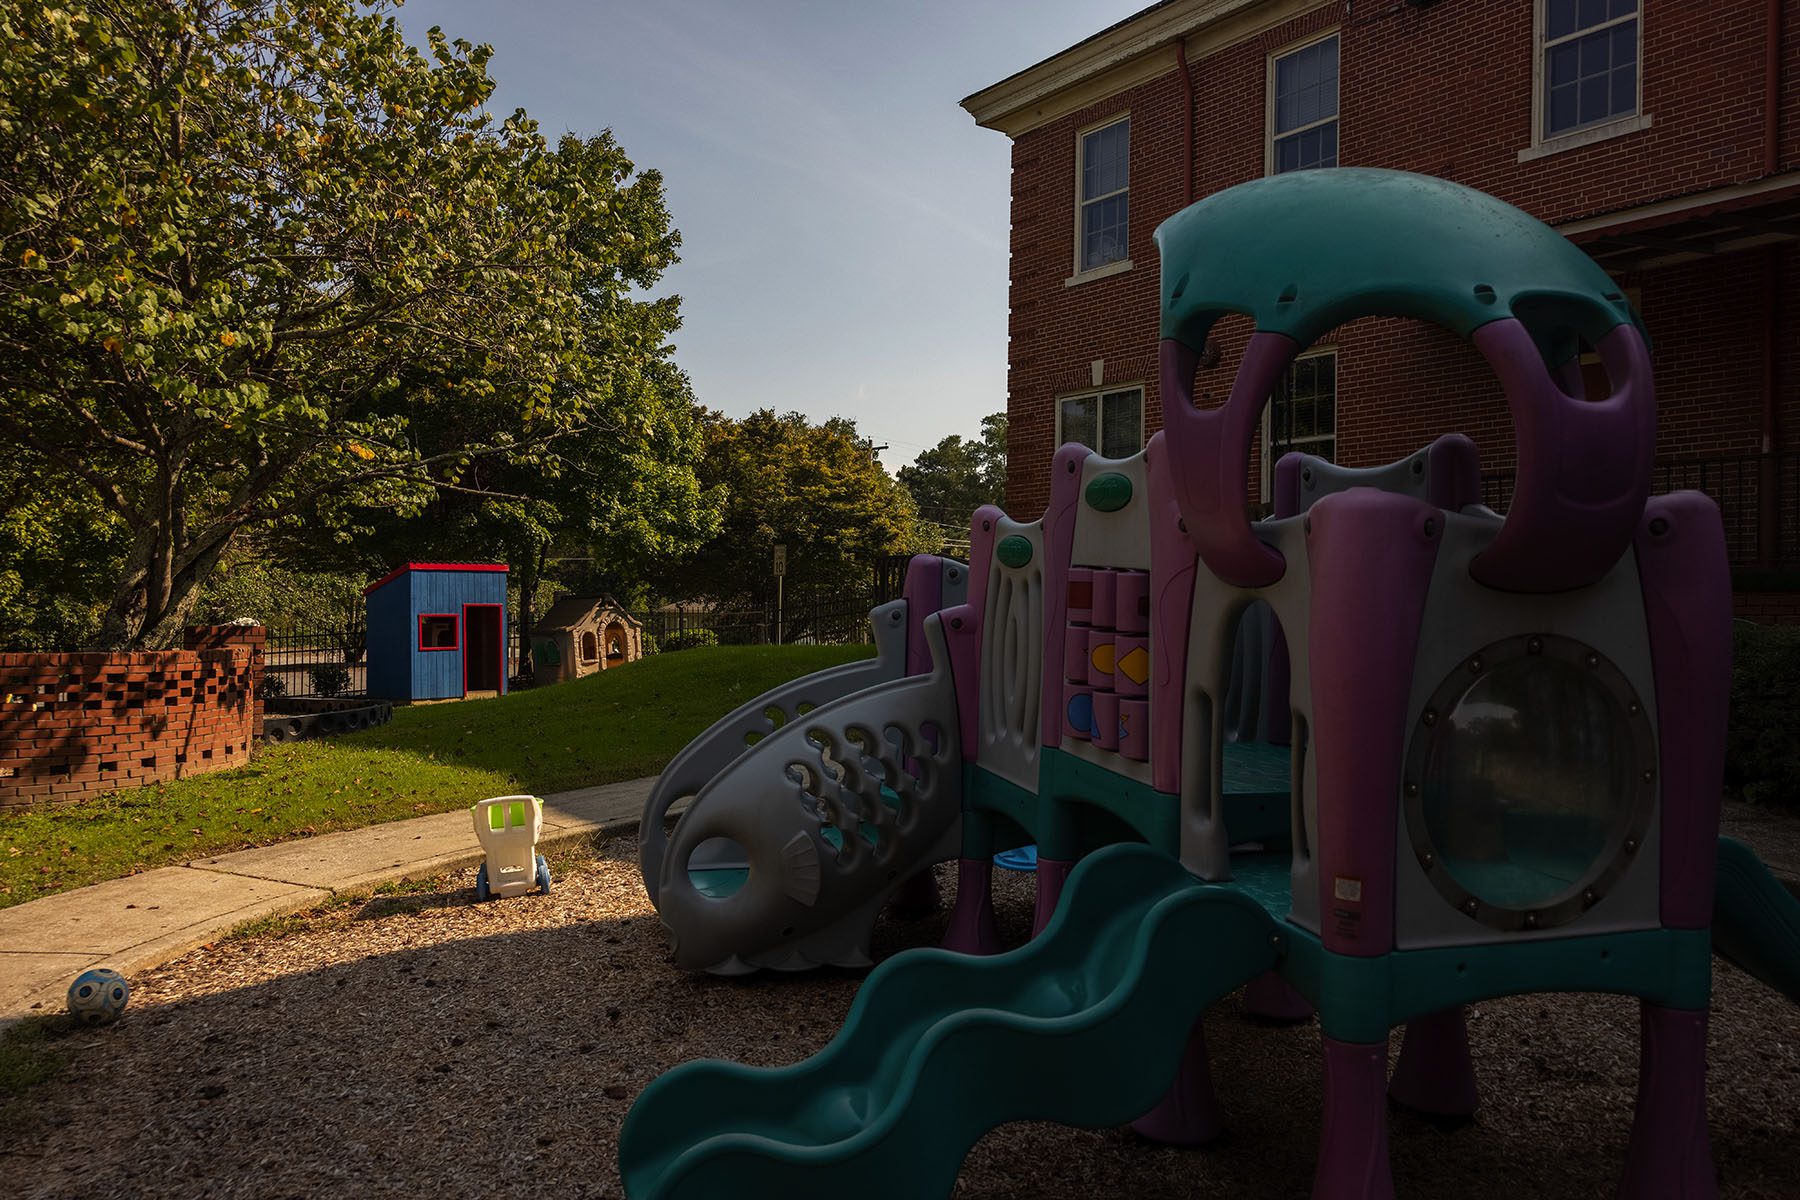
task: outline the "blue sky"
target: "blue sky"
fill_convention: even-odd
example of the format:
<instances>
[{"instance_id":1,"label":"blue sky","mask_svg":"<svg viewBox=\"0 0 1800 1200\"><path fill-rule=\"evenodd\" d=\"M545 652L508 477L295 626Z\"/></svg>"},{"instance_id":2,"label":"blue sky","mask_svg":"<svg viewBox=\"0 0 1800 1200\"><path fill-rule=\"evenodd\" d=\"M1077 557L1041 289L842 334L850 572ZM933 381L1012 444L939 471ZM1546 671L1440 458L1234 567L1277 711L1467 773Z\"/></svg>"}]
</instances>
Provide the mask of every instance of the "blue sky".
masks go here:
<instances>
[{"instance_id":1,"label":"blue sky","mask_svg":"<svg viewBox=\"0 0 1800 1200\"><path fill-rule=\"evenodd\" d=\"M933 0L885 5L845 0L512 0L408 0L398 18L415 41L432 26L494 48L495 113L523 106L552 136L611 128L634 163L662 170L684 260L667 274L665 290L681 294L685 319L675 354L703 403L736 416L760 407L854 417L895 469L949 433L974 434L983 415L1005 408L1009 143L1003 134L978 128L957 101L1130 15L1148 0Z\"/></svg>"}]
</instances>

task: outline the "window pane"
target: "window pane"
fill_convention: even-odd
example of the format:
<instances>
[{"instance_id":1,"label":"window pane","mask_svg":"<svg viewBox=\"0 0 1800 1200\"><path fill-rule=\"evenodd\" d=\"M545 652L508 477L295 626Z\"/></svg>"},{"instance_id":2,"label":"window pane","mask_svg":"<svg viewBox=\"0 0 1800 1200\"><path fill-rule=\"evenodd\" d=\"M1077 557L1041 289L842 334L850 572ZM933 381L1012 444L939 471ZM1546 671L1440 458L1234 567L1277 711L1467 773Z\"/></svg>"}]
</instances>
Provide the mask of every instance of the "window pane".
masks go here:
<instances>
[{"instance_id":1,"label":"window pane","mask_svg":"<svg viewBox=\"0 0 1800 1200\"><path fill-rule=\"evenodd\" d=\"M1111 393L1106 395L1102 407L1103 430L1100 451L1107 458L1122 458L1136 453L1141 447L1141 393L1136 391Z\"/></svg>"},{"instance_id":2,"label":"window pane","mask_svg":"<svg viewBox=\"0 0 1800 1200\"><path fill-rule=\"evenodd\" d=\"M1338 40L1334 37L1320 44L1319 50L1321 61L1320 86L1321 96L1321 116L1335 116L1337 112L1338 82Z\"/></svg>"},{"instance_id":3,"label":"window pane","mask_svg":"<svg viewBox=\"0 0 1800 1200\"><path fill-rule=\"evenodd\" d=\"M1128 121L1122 121L1085 135L1083 139L1083 199L1099 196L1125 188L1128 184L1128 168L1129 152Z\"/></svg>"},{"instance_id":4,"label":"window pane","mask_svg":"<svg viewBox=\"0 0 1800 1200\"><path fill-rule=\"evenodd\" d=\"M1062 400L1062 443L1079 443L1093 447L1096 441L1096 420L1097 398L1090 396Z\"/></svg>"},{"instance_id":5,"label":"window pane","mask_svg":"<svg viewBox=\"0 0 1800 1200\"><path fill-rule=\"evenodd\" d=\"M1549 95L1548 133L1555 134L1571 128L1577 123L1575 85L1571 84L1565 86L1552 88Z\"/></svg>"},{"instance_id":6,"label":"window pane","mask_svg":"<svg viewBox=\"0 0 1800 1200\"><path fill-rule=\"evenodd\" d=\"M1277 142L1275 149L1275 172L1280 173L1298 169L1299 165L1299 147L1297 138L1288 138Z\"/></svg>"},{"instance_id":7,"label":"window pane","mask_svg":"<svg viewBox=\"0 0 1800 1200\"><path fill-rule=\"evenodd\" d=\"M1610 62L1615 71L1625 67L1635 68L1637 57L1637 22L1631 21L1612 28L1609 32L1611 43Z\"/></svg>"},{"instance_id":8,"label":"window pane","mask_svg":"<svg viewBox=\"0 0 1800 1200\"><path fill-rule=\"evenodd\" d=\"M1319 120L1335 116L1338 108L1338 42L1335 37L1277 59L1275 65L1275 134L1281 134Z\"/></svg>"},{"instance_id":9,"label":"window pane","mask_svg":"<svg viewBox=\"0 0 1800 1200\"><path fill-rule=\"evenodd\" d=\"M1579 73L1584 79L1605 72L1610 64L1610 38L1608 34L1603 33L1584 37L1579 40L1580 60Z\"/></svg>"},{"instance_id":10,"label":"window pane","mask_svg":"<svg viewBox=\"0 0 1800 1200\"><path fill-rule=\"evenodd\" d=\"M1083 211L1083 241L1082 270L1091 269L1127 258L1126 243L1128 228L1128 194L1122 194L1086 205Z\"/></svg>"},{"instance_id":11,"label":"window pane","mask_svg":"<svg viewBox=\"0 0 1800 1200\"><path fill-rule=\"evenodd\" d=\"M1616 18L1636 13L1638 9L1638 0L1611 0L1610 16Z\"/></svg>"},{"instance_id":12,"label":"window pane","mask_svg":"<svg viewBox=\"0 0 1800 1200\"><path fill-rule=\"evenodd\" d=\"M1338 129L1337 123L1334 121L1319 128L1319 151L1318 160L1314 165L1320 167L1333 167L1337 165L1338 151L1337 139Z\"/></svg>"},{"instance_id":13,"label":"window pane","mask_svg":"<svg viewBox=\"0 0 1800 1200\"><path fill-rule=\"evenodd\" d=\"M1611 102L1611 113L1622 114L1635 111L1637 104L1637 73L1635 61L1612 73Z\"/></svg>"},{"instance_id":14,"label":"window pane","mask_svg":"<svg viewBox=\"0 0 1800 1200\"><path fill-rule=\"evenodd\" d=\"M1602 119L1607 115L1609 102L1608 79L1606 74L1582 79L1579 85L1579 98L1578 109L1580 123L1585 124Z\"/></svg>"},{"instance_id":15,"label":"window pane","mask_svg":"<svg viewBox=\"0 0 1800 1200\"><path fill-rule=\"evenodd\" d=\"M1577 77L1577 69L1579 62L1579 45L1572 42L1553 47L1547 54L1547 81L1552 87L1574 82Z\"/></svg>"},{"instance_id":16,"label":"window pane","mask_svg":"<svg viewBox=\"0 0 1800 1200\"><path fill-rule=\"evenodd\" d=\"M1607 20L1608 0L1579 0L1578 9L1578 25L1584 29Z\"/></svg>"},{"instance_id":17,"label":"window pane","mask_svg":"<svg viewBox=\"0 0 1800 1200\"><path fill-rule=\"evenodd\" d=\"M1576 17L1576 0L1547 0L1545 19L1545 38L1550 39L1561 37L1573 32L1577 28Z\"/></svg>"}]
</instances>

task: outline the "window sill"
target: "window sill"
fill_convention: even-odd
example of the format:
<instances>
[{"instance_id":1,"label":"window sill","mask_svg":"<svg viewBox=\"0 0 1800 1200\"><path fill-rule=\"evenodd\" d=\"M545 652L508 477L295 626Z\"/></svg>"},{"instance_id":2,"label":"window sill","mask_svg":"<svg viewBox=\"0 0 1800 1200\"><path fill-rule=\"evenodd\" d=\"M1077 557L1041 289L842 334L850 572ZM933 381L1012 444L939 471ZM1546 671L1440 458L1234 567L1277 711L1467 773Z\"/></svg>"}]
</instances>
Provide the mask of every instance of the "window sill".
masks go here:
<instances>
[{"instance_id":1,"label":"window sill","mask_svg":"<svg viewBox=\"0 0 1800 1200\"><path fill-rule=\"evenodd\" d=\"M1653 114L1642 114L1548 139L1518 152L1517 162L1527 162L1652 128Z\"/></svg>"},{"instance_id":2,"label":"window sill","mask_svg":"<svg viewBox=\"0 0 1800 1200\"><path fill-rule=\"evenodd\" d=\"M1131 259L1116 261L1107 265L1078 273L1065 280L1065 287L1071 287L1088 282L1128 272L1134 267Z\"/></svg>"}]
</instances>

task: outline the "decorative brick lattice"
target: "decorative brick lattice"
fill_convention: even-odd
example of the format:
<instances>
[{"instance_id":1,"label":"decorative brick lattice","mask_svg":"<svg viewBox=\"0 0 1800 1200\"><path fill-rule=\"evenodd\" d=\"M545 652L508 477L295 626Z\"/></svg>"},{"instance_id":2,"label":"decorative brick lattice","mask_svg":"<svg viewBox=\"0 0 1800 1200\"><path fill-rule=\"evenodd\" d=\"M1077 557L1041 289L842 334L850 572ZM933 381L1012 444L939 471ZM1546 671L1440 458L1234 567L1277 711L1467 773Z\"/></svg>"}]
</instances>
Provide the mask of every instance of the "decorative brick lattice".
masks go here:
<instances>
[{"instance_id":1,"label":"decorative brick lattice","mask_svg":"<svg viewBox=\"0 0 1800 1200\"><path fill-rule=\"evenodd\" d=\"M74 802L96 794L236 766L246 762L261 729L262 705L256 694L262 671L265 629L253 626L208 626L189 629L185 649L153 652L33 653L0 654L0 807Z\"/></svg>"}]
</instances>

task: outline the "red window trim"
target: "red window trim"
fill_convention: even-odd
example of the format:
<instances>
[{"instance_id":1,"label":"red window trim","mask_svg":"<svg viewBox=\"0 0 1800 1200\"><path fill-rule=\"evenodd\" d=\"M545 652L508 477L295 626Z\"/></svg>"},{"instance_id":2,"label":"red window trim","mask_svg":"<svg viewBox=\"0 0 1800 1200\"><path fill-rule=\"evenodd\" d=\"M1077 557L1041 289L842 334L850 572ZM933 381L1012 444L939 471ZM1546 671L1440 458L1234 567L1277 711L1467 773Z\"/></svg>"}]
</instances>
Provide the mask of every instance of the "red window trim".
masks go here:
<instances>
[{"instance_id":1,"label":"red window trim","mask_svg":"<svg viewBox=\"0 0 1800 1200\"><path fill-rule=\"evenodd\" d=\"M418 619L419 624L417 642L419 652L456 651L461 649L461 616L455 613L420 613ZM450 620L452 624L453 640L451 644L446 646L428 646L424 643L423 628L424 622L431 618L442 618Z\"/></svg>"}]
</instances>

